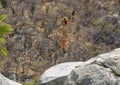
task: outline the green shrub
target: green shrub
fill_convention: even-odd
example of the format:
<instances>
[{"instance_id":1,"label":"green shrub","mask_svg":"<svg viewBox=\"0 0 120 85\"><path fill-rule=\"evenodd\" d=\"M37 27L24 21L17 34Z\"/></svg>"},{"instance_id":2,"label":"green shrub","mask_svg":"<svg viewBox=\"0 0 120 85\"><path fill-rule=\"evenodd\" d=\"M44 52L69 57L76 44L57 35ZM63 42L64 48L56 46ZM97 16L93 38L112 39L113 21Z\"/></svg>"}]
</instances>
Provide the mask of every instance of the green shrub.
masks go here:
<instances>
[{"instance_id":1,"label":"green shrub","mask_svg":"<svg viewBox=\"0 0 120 85\"><path fill-rule=\"evenodd\" d=\"M7 57L8 53L4 45L5 45L6 41L4 37L5 37L6 34L12 31L12 27L8 24L4 23L3 21L7 18L6 15L0 15L0 63L2 59L2 55L3 56Z\"/></svg>"},{"instance_id":2,"label":"green shrub","mask_svg":"<svg viewBox=\"0 0 120 85\"><path fill-rule=\"evenodd\" d=\"M98 19L94 19L92 22L93 26L94 26L99 29L103 28L101 29L105 28L103 29L114 30L116 28L115 24L112 24L112 22L107 21L103 18L96 18Z\"/></svg>"},{"instance_id":3,"label":"green shrub","mask_svg":"<svg viewBox=\"0 0 120 85\"><path fill-rule=\"evenodd\" d=\"M96 50L91 52L91 57L93 57L97 56L100 52L97 48Z\"/></svg>"},{"instance_id":4,"label":"green shrub","mask_svg":"<svg viewBox=\"0 0 120 85\"><path fill-rule=\"evenodd\" d=\"M24 84L25 85L38 85L37 82L38 84L39 77L34 77L32 81L31 79L31 81Z\"/></svg>"}]
</instances>

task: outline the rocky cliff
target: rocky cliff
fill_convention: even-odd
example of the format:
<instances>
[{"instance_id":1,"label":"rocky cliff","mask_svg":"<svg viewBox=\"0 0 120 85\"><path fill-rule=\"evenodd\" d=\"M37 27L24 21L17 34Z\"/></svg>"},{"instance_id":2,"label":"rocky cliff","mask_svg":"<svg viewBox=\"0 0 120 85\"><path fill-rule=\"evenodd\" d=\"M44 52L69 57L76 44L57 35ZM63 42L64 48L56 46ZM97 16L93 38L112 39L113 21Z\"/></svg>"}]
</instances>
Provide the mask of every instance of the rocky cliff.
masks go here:
<instances>
[{"instance_id":1,"label":"rocky cliff","mask_svg":"<svg viewBox=\"0 0 120 85\"><path fill-rule=\"evenodd\" d=\"M15 73L18 77L19 78L15 79L21 82L24 82L30 79L30 80L36 75L41 75L42 72L46 69L51 66L62 62L79 61L84 61L101 53L107 52L113 49L120 47L120 1L118 0L0 0L0 14L7 14L8 16L7 20L5 21L10 24L11 24L14 30L9 36L6 36L7 40L6 48L7 47L9 54L9 55L8 59L3 59L2 66L1 64L0 70L5 76L9 76L9 74L11 74ZM62 22L64 17L67 17L68 21L67 26L60 26L66 24ZM60 28L66 32L62 33L67 36L61 36L61 31L59 30ZM60 48L63 46L64 50ZM63 45L60 44L62 43Z\"/></svg>"},{"instance_id":2,"label":"rocky cliff","mask_svg":"<svg viewBox=\"0 0 120 85\"><path fill-rule=\"evenodd\" d=\"M37 85L119 85L120 83L120 52L120 48L119 48L107 53L101 54L85 62L69 62L61 64L59 64L50 68L44 72L42 76L40 77L39 84ZM60 75L61 74L63 75Z\"/></svg>"}]
</instances>

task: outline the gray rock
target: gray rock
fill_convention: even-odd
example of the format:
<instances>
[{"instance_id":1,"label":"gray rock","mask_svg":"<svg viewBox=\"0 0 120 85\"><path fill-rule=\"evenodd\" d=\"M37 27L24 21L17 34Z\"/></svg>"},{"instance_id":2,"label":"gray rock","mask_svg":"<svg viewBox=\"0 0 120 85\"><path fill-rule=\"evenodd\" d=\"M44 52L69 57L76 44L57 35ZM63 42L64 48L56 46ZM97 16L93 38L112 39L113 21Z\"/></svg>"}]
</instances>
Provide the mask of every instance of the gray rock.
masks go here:
<instances>
[{"instance_id":1,"label":"gray rock","mask_svg":"<svg viewBox=\"0 0 120 85\"><path fill-rule=\"evenodd\" d=\"M101 54L85 62L73 62L65 63L54 66L47 70L43 74L40 78L39 80L39 84L37 85L120 85L120 61L120 48L119 48L107 53ZM67 66L70 69L66 69Z\"/></svg>"},{"instance_id":2,"label":"gray rock","mask_svg":"<svg viewBox=\"0 0 120 85\"><path fill-rule=\"evenodd\" d=\"M17 81L17 75L15 73L11 73L9 76L9 79L15 81Z\"/></svg>"},{"instance_id":3,"label":"gray rock","mask_svg":"<svg viewBox=\"0 0 120 85\"><path fill-rule=\"evenodd\" d=\"M83 65L85 66L79 66L74 69L66 79L66 82L65 80L64 85L119 85L120 75L120 68L119 70L120 64L120 48L118 49L117 49L108 53L106 53L99 55L96 57L85 62L86 64ZM76 76L78 77L75 77Z\"/></svg>"},{"instance_id":4,"label":"gray rock","mask_svg":"<svg viewBox=\"0 0 120 85\"><path fill-rule=\"evenodd\" d=\"M112 72L110 70L103 67L95 64L90 64L92 65L88 65L84 67L81 67L75 68L67 78L64 84L65 85L116 85L116 80L114 74L112 74Z\"/></svg>"},{"instance_id":5,"label":"gray rock","mask_svg":"<svg viewBox=\"0 0 120 85\"><path fill-rule=\"evenodd\" d=\"M0 85L22 85L22 84L15 82L5 77L0 73Z\"/></svg>"},{"instance_id":6,"label":"gray rock","mask_svg":"<svg viewBox=\"0 0 120 85\"><path fill-rule=\"evenodd\" d=\"M63 85L64 82L66 78L75 67L75 66L80 65L84 62L66 62L68 63L64 63L56 65L52 67L45 71L41 77L40 77L38 85Z\"/></svg>"}]
</instances>

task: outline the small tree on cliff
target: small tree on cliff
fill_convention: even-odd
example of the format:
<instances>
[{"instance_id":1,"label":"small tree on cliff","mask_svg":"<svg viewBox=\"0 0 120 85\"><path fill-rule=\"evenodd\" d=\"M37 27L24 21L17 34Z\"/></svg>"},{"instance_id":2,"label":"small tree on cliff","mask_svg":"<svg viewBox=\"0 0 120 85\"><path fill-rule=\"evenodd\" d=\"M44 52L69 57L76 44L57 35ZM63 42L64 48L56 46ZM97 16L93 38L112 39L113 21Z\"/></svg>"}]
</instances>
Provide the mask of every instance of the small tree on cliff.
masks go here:
<instances>
[{"instance_id":1,"label":"small tree on cliff","mask_svg":"<svg viewBox=\"0 0 120 85\"><path fill-rule=\"evenodd\" d=\"M3 21L7 18L6 15L0 15L0 63L2 60L3 55L5 57L7 57L8 53L5 47L5 45L6 41L4 37L5 37L6 34L12 31L12 27L8 24L4 23Z\"/></svg>"}]
</instances>

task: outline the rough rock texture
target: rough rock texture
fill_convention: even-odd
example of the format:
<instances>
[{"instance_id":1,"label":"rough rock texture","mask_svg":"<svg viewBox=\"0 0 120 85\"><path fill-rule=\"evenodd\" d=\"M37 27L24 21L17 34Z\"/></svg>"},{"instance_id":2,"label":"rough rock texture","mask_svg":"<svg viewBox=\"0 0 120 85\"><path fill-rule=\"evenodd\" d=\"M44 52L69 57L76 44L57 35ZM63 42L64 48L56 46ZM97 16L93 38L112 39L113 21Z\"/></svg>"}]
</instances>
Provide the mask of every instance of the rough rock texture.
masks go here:
<instances>
[{"instance_id":1,"label":"rough rock texture","mask_svg":"<svg viewBox=\"0 0 120 85\"><path fill-rule=\"evenodd\" d=\"M54 85L59 85L57 84L62 82L62 84L68 75L69 75L73 68L75 68L75 66L80 65L83 63L81 62L66 62L68 63L64 63L56 65L52 67L45 71L43 75L40 77L39 84L40 85L45 83L48 82L47 85L53 85L53 83L54 81ZM51 80L52 82L52 83L50 82Z\"/></svg>"},{"instance_id":2,"label":"rough rock texture","mask_svg":"<svg viewBox=\"0 0 120 85\"><path fill-rule=\"evenodd\" d=\"M5 77L0 73L0 85L22 85L22 84L15 82Z\"/></svg>"},{"instance_id":3,"label":"rough rock texture","mask_svg":"<svg viewBox=\"0 0 120 85\"><path fill-rule=\"evenodd\" d=\"M68 75L66 78L65 76L64 81L60 82L61 80L61 78L59 82L59 79L60 77L56 77L54 80L47 82L47 77L50 81L50 79L53 79L46 75L44 78L42 76L39 81L41 81L42 82L41 80L46 78L46 82L45 83L45 79L43 83L41 83L39 82L39 85L120 85L120 61L119 63L120 59L120 48L116 49L112 51L107 53L101 54L85 62L82 62L82 63L78 65L74 68L73 69L70 74L68 72L67 76ZM43 75L47 74L55 77L54 73L51 74L49 71L48 71L48 74L47 71ZM52 72L56 72L58 70L56 69L57 70L47 69L50 70L51 70L51 73ZM58 73L58 74L63 72L62 71ZM63 75L61 77L63 76L64 78L64 75L66 76L66 74ZM57 82L54 81L58 80L57 81ZM64 70L63 71L64 73Z\"/></svg>"},{"instance_id":4,"label":"rough rock texture","mask_svg":"<svg viewBox=\"0 0 120 85\"><path fill-rule=\"evenodd\" d=\"M60 63L65 62L80 61L84 61L101 53L104 53L112 50L116 48L120 47L120 1L118 0L0 0L0 14L7 14L8 16L6 22L13 26L14 31L8 36L7 35L7 40L6 47L9 53L8 58L8 59L3 61L2 65L0 68L0 72L4 74L9 74L14 73L18 76L18 81L25 82L27 77L28 78L32 79L36 74L39 75L46 69L51 66ZM59 41L61 37L62 36L55 35L61 32L58 31L54 34L55 31L60 27L63 17L67 17L69 21L69 26L67 32L69 37L68 42L68 43L65 48L65 51L61 51L60 47L60 43ZM7 78L12 76L7 75Z\"/></svg>"}]
</instances>

